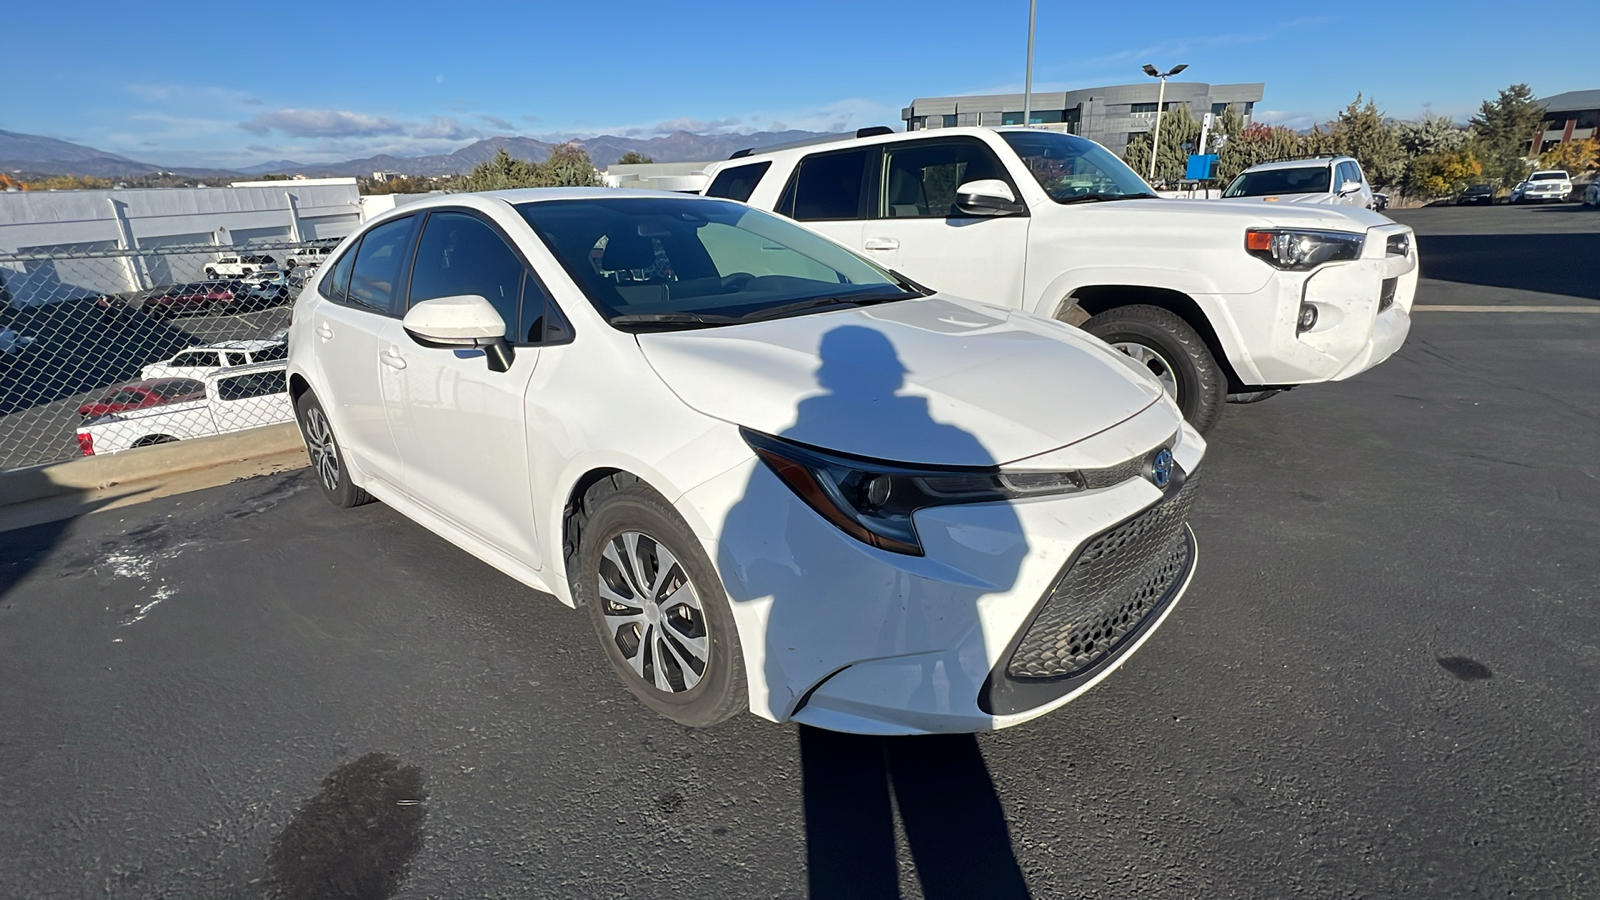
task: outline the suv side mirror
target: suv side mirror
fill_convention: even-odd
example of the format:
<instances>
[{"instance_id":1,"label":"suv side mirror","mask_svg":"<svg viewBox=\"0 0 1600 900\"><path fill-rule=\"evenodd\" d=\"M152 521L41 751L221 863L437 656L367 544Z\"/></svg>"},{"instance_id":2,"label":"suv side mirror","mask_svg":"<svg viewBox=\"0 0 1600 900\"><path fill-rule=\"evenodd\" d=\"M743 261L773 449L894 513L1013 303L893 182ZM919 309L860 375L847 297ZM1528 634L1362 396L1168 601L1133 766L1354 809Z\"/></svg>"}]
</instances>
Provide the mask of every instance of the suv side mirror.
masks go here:
<instances>
[{"instance_id":1,"label":"suv side mirror","mask_svg":"<svg viewBox=\"0 0 1600 900\"><path fill-rule=\"evenodd\" d=\"M956 191L956 206L960 212L975 216L995 216L1019 213L1023 208L1006 182L1000 179L982 179L961 184Z\"/></svg>"},{"instance_id":2,"label":"suv side mirror","mask_svg":"<svg viewBox=\"0 0 1600 900\"><path fill-rule=\"evenodd\" d=\"M1360 181L1346 181L1341 186L1338 192L1340 196L1346 196L1360 191L1362 186Z\"/></svg>"},{"instance_id":3,"label":"suv side mirror","mask_svg":"<svg viewBox=\"0 0 1600 900\"><path fill-rule=\"evenodd\" d=\"M414 305L403 318L402 325L409 336L421 346L440 348L479 348L484 350L491 371L503 372L508 370L513 358L512 349L505 339L506 324L498 312L484 297L476 295L458 295L423 301Z\"/></svg>"}]
</instances>

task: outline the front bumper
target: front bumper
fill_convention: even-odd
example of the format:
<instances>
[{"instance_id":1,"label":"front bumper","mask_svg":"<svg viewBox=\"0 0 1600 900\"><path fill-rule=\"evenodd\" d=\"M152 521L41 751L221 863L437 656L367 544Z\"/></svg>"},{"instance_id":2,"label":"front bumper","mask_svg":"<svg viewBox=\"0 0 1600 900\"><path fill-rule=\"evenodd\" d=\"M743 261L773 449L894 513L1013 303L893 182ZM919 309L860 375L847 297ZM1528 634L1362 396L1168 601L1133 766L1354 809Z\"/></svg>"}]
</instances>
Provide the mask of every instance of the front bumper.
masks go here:
<instances>
[{"instance_id":1,"label":"front bumper","mask_svg":"<svg viewBox=\"0 0 1600 900\"><path fill-rule=\"evenodd\" d=\"M1063 573L1063 566L1096 537L1141 515L1165 496L1143 477L1085 493L1026 501L922 509L914 518L927 555L915 557L879 551L848 537L805 505L763 465L753 461L692 490L681 499L709 522L726 509L714 556L733 609L746 662L752 712L777 721L796 721L832 730L889 735L993 730L1043 715L1081 694L1125 661L1168 615L1185 589L1194 565L1192 548L1183 570L1169 573L1168 583L1088 666L1037 691L1006 690L1006 665ZM1171 434L1174 418L1158 405L1126 424L1071 447L1026 462L1032 467L1103 464L1091 457L1125 457L1151 449ZM1179 468L1193 472L1203 453L1204 441L1185 424L1173 452Z\"/></svg>"},{"instance_id":2,"label":"front bumper","mask_svg":"<svg viewBox=\"0 0 1600 900\"><path fill-rule=\"evenodd\" d=\"M1237 334L1238 352L1229 356L1237 374L1247 386L1280 386L1347 379L1386 360L1402 345L1409 332L1411 310L1419 274L1415 237L1410 227L1396 224L1369 228L1360 259L1326 265L1310 272L1279 272L1254 294L1225 296L1214 298L1230 317ZM1317 324L1307 332L1297 333L1297 320L1303 303L1317 309ZM1389 254L1390 238L1405 239L1405 253Z\"/></svg>"}]
</instances>

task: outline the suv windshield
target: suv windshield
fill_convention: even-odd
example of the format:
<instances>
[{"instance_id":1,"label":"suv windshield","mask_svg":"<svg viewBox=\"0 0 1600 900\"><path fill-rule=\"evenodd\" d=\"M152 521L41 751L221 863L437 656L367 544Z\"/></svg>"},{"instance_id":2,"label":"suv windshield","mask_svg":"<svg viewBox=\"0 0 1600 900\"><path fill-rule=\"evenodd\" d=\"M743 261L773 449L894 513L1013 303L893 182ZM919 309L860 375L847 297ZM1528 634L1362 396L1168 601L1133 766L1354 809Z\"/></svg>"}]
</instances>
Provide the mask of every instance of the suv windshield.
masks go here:
<instances>
[{"instance_id":1,"label":"suv windshield","mask_svg":"<svg viewBox=\"0 0 1600 900\"><path fill-rule=\"evenodd\" d=\"M1275 194L1314 193L1326 193L1330 187L1330 166L1324 165L1271 169L1242 173L1230 184L1223 194L1224 198L1263 196Z\"/></svg>"},{"instance_id":2,"label":"suv windshield","mask_svg":"<svg viewBox=\"0 0 1600 900\"><path fill-rule=\"evenodd\" d=\"M612 325L627 329L699 327L728 324L828 308L904 299L922 295L913 285L790 221L736 203L703 199L639 197L528 202L515 207L540 236L593 305Z\"/></svg>"},{"instance_id":3,"label":"suv windshield","mask_svg":"<svg viewBox=\"0 0 1600 900\"><path fill-rule=\"evenodd\" d=\"M1147 198L1155 196L1146 182L1118 158L1097 144L1077 136L1045 131L1002 131L1001 136L1021 158L1037 182L1054 201L1061 203Z\"/></svg>"},{"instance_id":4,"label":"suv windshield","mask_svg":"<svg viewBox=\"0 0 1600 900\"><path fill-rule=\"evenodd\" d=\"M1567 172L1562 171L1548 171L1544 172L1536 172L1531 175L1530 180L1534 181L1551 180L1564 180L1568 178Z\"/></svg>"}]
</instances>

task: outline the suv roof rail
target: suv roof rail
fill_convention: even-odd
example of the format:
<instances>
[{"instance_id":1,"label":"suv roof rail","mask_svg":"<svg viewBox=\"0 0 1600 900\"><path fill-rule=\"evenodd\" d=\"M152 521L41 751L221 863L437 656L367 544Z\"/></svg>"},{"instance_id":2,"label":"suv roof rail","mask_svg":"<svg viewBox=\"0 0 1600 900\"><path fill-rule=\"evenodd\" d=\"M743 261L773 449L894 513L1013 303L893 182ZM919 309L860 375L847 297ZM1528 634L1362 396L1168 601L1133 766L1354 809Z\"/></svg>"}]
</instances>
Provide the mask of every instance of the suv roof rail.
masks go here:
<instances>
[{"instance_id":1,"label":"suv roof rail","mask_svg":"<svg viewBox=\"0 0 1600 900\"><path fill-rule=\"evenodd\" d=\"M765 147L759 149L752 147L738 150L729 156L729 160L745 158L753 155L758 152L764 153L860 138L888 135L898 133L892 128L880 125L860 128L853 133L830 134L793 142Z\"/></svg>"}]
</instances>

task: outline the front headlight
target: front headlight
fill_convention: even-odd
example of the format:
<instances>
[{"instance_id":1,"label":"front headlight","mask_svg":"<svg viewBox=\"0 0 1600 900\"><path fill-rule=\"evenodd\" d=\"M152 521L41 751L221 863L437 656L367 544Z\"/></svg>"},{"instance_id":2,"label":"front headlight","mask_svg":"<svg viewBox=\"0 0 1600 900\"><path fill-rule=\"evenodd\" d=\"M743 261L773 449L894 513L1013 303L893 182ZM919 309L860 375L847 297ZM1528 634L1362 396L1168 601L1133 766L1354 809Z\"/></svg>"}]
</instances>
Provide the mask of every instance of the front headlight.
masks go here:
<instances>
[{"instance_id":1,"label":"front headlight","mask_svg":"<svg viewBox=\"0 0 1600 900\"><path fill-rule=\"evenodd\" d=\"M1080 472L1005 472L996 467L937 467L873 461L820 450L741 428L742 437L779 478L819 514L851 536L877 548L910 555L924 555L911 518L915 510L937 506L1002 501L1085 490L1086 480Z\"/></svg>"},{"instance_id":2,"label":"front headlight","mask_svg":"<svg viewBox=\"0 0 1600 900\"><path fill-rule=\"evenodd\" d=\"M1365 235L1344 232L1267 229L1248 229L1245 236L1245 247L1248 253L1280 269L1293 270L1306 270L1331 261L1359 259Z\"/></svg>"}]
</instances>

